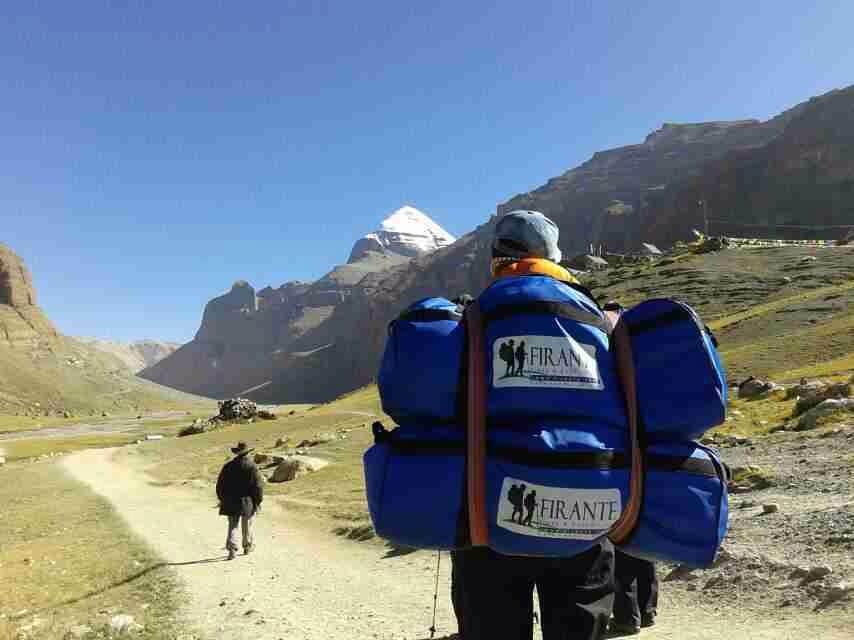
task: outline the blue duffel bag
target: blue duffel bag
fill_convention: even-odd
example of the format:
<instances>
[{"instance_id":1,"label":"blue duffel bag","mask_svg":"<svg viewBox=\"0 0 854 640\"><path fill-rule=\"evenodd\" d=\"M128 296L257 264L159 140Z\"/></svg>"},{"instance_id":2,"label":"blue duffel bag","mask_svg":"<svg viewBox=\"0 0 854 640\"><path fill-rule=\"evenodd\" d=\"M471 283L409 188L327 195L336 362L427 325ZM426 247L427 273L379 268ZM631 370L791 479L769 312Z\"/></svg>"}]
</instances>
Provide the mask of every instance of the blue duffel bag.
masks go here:
<instances>
[{"instance_id":1,"label":"blue duffel bag","mask_svg":"<svg viewBox=\"0 0 854 640\"><path fill-rule=\"evenodd\" d=\"M726 534L728 521L727 469L713 450L693 442L679 443L663 443L649 446L645 452L646 466L644 481L644 497L639 519L629 539L619 547L628 554L655 561L659 560L682 563L694 567L710 566Z\"/></svg>"},{"instance_id":2,"label":"blue duffel bag","mask_svg":"<svg viewBox=\"0 0 854 640\"><path fill-rule=\"evenodd\" d=\"M543 424L538 434L496 429L488 437L485 477L490 547L502 554L565 557L581 553L605 536L618 517L628 496L628 465L621 432L605 428L599 435ZM464 430L454 426L405 425L388 432L378 424L374 425L375 443L365 454L364 465L369 512L377 535L396 544L420 548L449 550L467 546L465 491L465 451Z\"/></svg>"},{"instance_id":3,"label":"blue duffel bag","mask_svg":"<svg viewBox=\"0 0 854 640\"><path fill-rule=\"evenodd\" d=\"M641 424L648 441L682 441L698 438L707 430L724 422L726 415L727 392L726 377L711 334L690 306L670 299L653 299L641 303L623 313L622 318L630 330L636 375L637 400Z\"/></svg>"},{"instance_id":4,"label":"blue duffel bag","mask_svg":"<svg viewBox=\"0 0 854 640\"><path fill-rule=\"evenodd\" d=\"M399 423L410 421L449 422L456 418L459 372L464 345L464 330L461 326L462 310L447 298L434 298L421 299L409 306L389 326L387 339L377 380L383 411Z\"/></svg>"},{"instance_id":5,"label":"blue duffel bag","mask_svg":"<svg viewBox=\"0 0 854 640\"><path fill-rule=\"evenodd\" d=\"M544 428L541 436L523 441L523 434L498 430L489 436L486 465L486 507L489 526L489 547L506 555L566 557L581 553L606 535L628 499L628 456L621 446L619 434L604 432L600 436L559 428ZM451 426L403 426L388 432L376 425L376 444L365 453L364 463L369 511L377 535L396 544L419 548L451 550L468 546L465 524L465 443L462 429ZM625 553L655 561L679 562L696 568L710 565L727 529L726 469L712 450L691 442L653 445L646 450L643 500L639 519L628 539L618 546Z\"/></svg>"}]
</instances>

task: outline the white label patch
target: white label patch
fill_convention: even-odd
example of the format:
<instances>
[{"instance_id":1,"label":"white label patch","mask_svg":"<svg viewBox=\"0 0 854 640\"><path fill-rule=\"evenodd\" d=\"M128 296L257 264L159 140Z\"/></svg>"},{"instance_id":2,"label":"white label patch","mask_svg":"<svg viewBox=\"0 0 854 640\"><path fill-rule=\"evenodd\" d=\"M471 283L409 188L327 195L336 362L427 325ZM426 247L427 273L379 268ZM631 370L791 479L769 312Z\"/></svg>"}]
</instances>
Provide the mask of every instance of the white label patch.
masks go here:
<instances>
[{"instance_id":1,"label":"white label patch","mask_svg":"<svg viewBox=\"0 0 854 640\"><path fill-rule=\"evenodd\" d=\"M621 497L619 489L580 489L552 487L531 484L511 477L506 477L503 482L497 518L497 525L518 534L539 537L584 540L592 540L605 534L621 515Z\"/></svg>"},{"instance_id":2,"label":"white label patch","mask_svg":"<svg viewBox=\"0 0 854 640\"><path fill-rule=\"evenodd\" d=\"M602 390L604 386L601 379L594 346L580 343L568 335L563 337L527 335L523 336L508 336L497 339L493 344L493 378L492 383L495 388L518 387L555 387L573 389Z\"/></svg>"}]
</instances>

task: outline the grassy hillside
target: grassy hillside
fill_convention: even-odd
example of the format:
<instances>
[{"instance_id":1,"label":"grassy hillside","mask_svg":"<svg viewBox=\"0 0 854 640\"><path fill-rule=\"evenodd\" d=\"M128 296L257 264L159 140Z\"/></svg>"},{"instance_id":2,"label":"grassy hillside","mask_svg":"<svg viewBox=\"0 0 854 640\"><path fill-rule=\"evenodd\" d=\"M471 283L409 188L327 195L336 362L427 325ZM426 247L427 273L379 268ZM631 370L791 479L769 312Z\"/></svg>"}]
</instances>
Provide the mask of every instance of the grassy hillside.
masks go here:
<instances>
[{"instance_id":1,"label":"grassy hillside","mask_svg":"<svg viewBox=\"0 0 854 640\"><path fill-rule=\"evenodd\" d=\"M35 416L39 418L60 416L66 412L78 416L99 415L103 412L126 413L193 407L206 402L202 399L175 391L134 377L116 357L71 339L60 337L52 340L44 340L36 347L11 347L0 344L0 416Z\"/></svg>"},{"instance_id":2,"label":"grassy hillside","mask_svg":"<svg viewBox=\"0 0 854 640\"><path fill-rule=\"evenodd\" d=\"M811 248L803 247L735 249L697 256L689 254L663 259L655 263L612 268L594 275L588 283L601 300L615 299L628 306L648 297L672 297L691 304L715 333L730 380L735 381L751 375L791 380L799 377L849 371L854 369L850 360L854 351L854 320L850 312L854 299L854 247Z\"/></svg>"}]
</instances>

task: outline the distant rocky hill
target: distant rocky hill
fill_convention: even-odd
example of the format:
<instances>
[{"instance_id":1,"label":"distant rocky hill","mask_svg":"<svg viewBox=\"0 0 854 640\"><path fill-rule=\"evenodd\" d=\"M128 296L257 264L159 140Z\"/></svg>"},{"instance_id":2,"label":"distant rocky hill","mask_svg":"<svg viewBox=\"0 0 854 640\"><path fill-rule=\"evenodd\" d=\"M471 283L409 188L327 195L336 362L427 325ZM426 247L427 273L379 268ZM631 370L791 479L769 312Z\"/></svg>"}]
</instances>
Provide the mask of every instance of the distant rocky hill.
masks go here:
<instances>
[{"instance_id":1,"label":"distant rocky hill","mask_svg":"<svg viewBox=\"0 0 854 640\"><path fill-rule=\"evenodd\" d=\"M294 353L320 350L338 337L330 328L329 321L337 309L354 297L361 298L379 273L392 272L453 242L454 238L423 213L412 207L406 206L385 217L378 230L358 240L351 251L347 264L338 266L315 282L288 282L277 288L266 287L258 291L245 281L236 281L229 292L210 301L205 308L201 325L194 339L160 362L142 371L139 376L167 386L212 397L268 394L277 372Z\"/></svg>"},{"instance_id":2,"label":"distant rocky hill","mask_svg":"<svg viewBox=\"0 0 854 640\"><path fill-rule=\"evenodd\" d=\"M114 355L60 334L36 302L36 295L30 274L23 262L10 248L0 244L0 415L16 415L35 418L48 415L92 415L103 412L126 412L191 407L201 400L135 378L124 363Z\"/></svg>"},{"instance_id":3,"label":"distant rocky hill","mask_svg":"<svg viewBox=\"0 0 854 640\"><path fill-rule=\"evenodd\" d=\"M181 344L147 339L130 342L126 342L89 338L79 338L79 340L100 350L113 355L123 362L131 372L135 373L155 364L179 348Z\"/></svg>"},{"instance_id":4,"label":"distant rocky hill","mask_svg":"<svg viewBox=\"0 0 854 640\"><path fill-rule=\"evenodd\" d=\"M36 303L36 296L32 283L31 275L21 259L9 248L0 243L0 342L12 347L32 346L43 340L54 340L57 336L56 330Z\"/></svg>"},{"instance_id":5,"label":"distant rocky hill","mask_svg":"<svg viewBox=\"0 0 854 640\"><path fill-rule=\"evenodd\" d=\"M795 225L854 224L854 188L850 141L854 131L851 88L802 103L767 121L750 120L666 125L649 135L643 143L597 153L590 160L530 192L497 206L497 215L519 208L538 209L559 222L562 248L566 257L586 251L590 244L605 245L612 250L632 250L645 241L668 245L691 236L691 228L703 228L703 215L720 216L759 231L771 220ZM293 304L277 303L278 313L257 313L252 306L252 290L227 294L228 303L213 301L216 319L207 312L197 339L143 374L170 386L215 395L247 389L256 400L302 402L327 400L373 380L388 323L405 305L425 295L477 294L488 282L489 240L495 218L451 244L410 259L388 253L382 237L361 239L354 248L355 261L312 285L292 283L280 289L259 291L258 300L274 295ZM790 237L812 237L814 230L791 227ZM381 257L388 261L355 271L354 267ZM296 301L308 295L322 297L311 306ZM241 329L211 331L211 326L233 326ZM343 279L347 287L335 285Z\"/></svg>"}]
</instances>

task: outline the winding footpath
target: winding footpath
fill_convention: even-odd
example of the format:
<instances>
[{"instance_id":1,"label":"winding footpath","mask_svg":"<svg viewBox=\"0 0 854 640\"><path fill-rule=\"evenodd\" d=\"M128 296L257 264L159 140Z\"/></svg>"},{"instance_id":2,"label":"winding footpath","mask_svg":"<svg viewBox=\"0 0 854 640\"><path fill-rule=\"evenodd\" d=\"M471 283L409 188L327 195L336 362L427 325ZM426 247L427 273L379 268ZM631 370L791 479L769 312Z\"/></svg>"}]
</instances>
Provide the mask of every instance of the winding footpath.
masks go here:
<instances>
[{"instance_id":1,"label":"winding footpath","mask_svg":"<svg viewBox=\"0 0 854 640\"><path fill-rule=\"evenodd\" d=\"M142 470L113 461L114 450L88 450L65 457L62 464L70 474L109 500L134 532L150 545L170 566L184 586L187 597L180 615L189 629L206 640L224 638L262 640L333 640L392 639L427 640L430 636L436 561L435 553L388 554L378 545L354 543L302 527L276 504L266 505L256 522L257 552L230 562L223 561L225 525L215 509L213 497L207 492L153 482ZM701 610L669 597L664 583L665 597L659 624L639 637L655 640L778 640L812 638L851 640L850 630L834 629L831 621L819 628L814 617L781 621L757 619L750 611ZM451 637L456 630L449 595L449 561L443 553L439 587L437 639Z\"/></svg>"}]
</instances>

